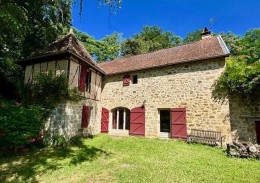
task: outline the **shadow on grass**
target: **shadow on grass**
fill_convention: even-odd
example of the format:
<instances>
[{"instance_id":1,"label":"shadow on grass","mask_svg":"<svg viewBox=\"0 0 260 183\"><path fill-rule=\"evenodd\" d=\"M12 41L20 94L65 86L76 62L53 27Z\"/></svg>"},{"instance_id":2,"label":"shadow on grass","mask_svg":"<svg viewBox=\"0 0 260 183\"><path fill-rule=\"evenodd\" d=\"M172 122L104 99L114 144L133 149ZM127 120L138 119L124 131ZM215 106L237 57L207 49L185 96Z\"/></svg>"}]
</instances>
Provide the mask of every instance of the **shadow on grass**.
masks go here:
<instances>
[{"instance_id":1,"label":"shadow on grass","mask_svg":"<svg viewBox=\"0 0 260 183\"><path fill-rule=\"evenodd\" d=\"M59 169L66 166L73 166L82 163L86 161L92 161L96 159L101 156L107 156L110 154L103 150L93 147L88 147L84 145L76 148L56 149L46 148L20 155L12 156L0 157L0 182L37 182L37 176L46 173L47 171L51 171Z\"/></svg>"}]
</instances>

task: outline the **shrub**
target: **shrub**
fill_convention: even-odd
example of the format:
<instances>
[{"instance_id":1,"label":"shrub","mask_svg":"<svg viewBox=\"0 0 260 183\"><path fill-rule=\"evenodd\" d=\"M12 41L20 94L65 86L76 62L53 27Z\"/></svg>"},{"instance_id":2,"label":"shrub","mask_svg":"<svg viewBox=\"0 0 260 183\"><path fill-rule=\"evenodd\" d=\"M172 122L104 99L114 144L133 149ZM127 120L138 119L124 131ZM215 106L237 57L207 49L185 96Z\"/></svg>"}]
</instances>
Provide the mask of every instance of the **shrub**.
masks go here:
<instances>
[{"instance_id":1,"label":"shrub","mask_svg":"<svg viewBox=\"0 0 260 183\"><path fill-rule=\"evenodd\" d=\"M43 141L44 145L57 148L65 148L69 146L81 146L83 143L83 137L80 135L76 135L72 137L66 137L62 135L53 134L47 133L44 137Z\"/></svg>"},{"instance_id":2,"label":"shrub","mask_svg":"<svg viewBox=\"0 0 260 183\"><path fill-rule=\"evenodd\" d=\"M55 76L51 71L47 74L43 73L37 74L33 83L30 83L22 84L20 93L21 95L23 105L39 105L45 108L52 109L55 105L55 104L64 99L67 98L68 94L68 81L65 75Z\"/></svg>"},{"instance_id":3,"label":"shrub","mask_svg":"<svg viewBox=\"0 0 260 183\"><path fill-rule=\"evenodd\" d=\"M13 148L16 150L21 147L30 144L33 138L39 138L39 133L42 128L43 122L45 120L44 116L45 110L39 106L33 105L26 107L21 106L16 103L0 99L0 146L8 147Z\"/></svg>"}]
</instances>

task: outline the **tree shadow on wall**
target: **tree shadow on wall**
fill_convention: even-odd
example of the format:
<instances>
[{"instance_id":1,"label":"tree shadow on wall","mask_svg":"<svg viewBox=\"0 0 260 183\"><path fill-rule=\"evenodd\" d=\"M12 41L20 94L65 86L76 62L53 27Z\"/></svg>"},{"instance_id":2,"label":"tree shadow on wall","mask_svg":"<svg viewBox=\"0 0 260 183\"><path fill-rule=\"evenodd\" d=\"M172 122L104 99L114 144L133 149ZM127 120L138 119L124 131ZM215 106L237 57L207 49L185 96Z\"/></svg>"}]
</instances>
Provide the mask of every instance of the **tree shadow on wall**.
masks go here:
<instances>
[{"instance_id":1,"label":"tree shadow on wall","mask_svg":"<svg viewBox=\"0 0 260 183\"><path fill-rule=\"evenodd\" d=\"M14 156L5 156L0 157L0 182L37 182L37 176L45 173L49 171L57 170L69 165L73 166L87 161L90 162L102 156L109 156L110 154L103 150L95 147L90 147L83 145L79 147L61 149L43 148L45 149L37 150L33 151L26 154L22 154Z\"/></svg>"}]
</instances>

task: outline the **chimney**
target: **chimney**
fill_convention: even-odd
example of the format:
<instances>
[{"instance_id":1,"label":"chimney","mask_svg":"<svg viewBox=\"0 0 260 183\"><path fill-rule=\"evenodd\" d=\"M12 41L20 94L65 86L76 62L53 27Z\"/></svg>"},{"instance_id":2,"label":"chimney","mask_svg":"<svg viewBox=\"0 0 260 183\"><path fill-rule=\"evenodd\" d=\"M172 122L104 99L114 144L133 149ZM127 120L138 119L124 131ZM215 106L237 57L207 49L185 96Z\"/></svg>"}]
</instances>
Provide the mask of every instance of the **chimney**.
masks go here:
<instances>
[{"instance_id":1,"label":"chimney","mask_svg":"<svg viewBox=\"0 0 260 183\"><path fill-rule=\"evenodd\" d=\"M212 37L211 31L210 31L205 27L204 27L201 33L202 39L204 39Z\"/></svg>"}]
</instances>

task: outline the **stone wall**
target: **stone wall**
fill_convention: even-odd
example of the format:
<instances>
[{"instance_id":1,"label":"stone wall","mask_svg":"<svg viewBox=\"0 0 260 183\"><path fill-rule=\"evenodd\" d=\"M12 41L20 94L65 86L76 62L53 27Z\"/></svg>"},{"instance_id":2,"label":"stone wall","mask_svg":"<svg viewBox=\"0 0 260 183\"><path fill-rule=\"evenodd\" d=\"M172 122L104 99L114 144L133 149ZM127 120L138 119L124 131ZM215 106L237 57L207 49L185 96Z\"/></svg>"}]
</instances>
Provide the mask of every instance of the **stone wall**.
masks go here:
<instances>
[{"instance_id":1,"label":"stone wall","mask_svg":"<svg viewBox=\"0 0 260 183\"><path fill-rule=\"evenodd\" d=\"M255 123L256 121L260 121L260 101L256 99L253 104L249 104L246 102L237 97L231 96L229 100L230 102L230 116L232 135L232 139L235 141L249 141L255 143L256 143L256 136Z\"/></svg>"},{"instance_id":2,"label":"stone wall","mask_svg":"<svg viewBox=\"0 0 260 183\"><path fill-rule=\"evenodd\" d=\"M141 106L145 100L146 101L145 105L146 113L145 135L148 137L158 137L160 133L159 109L186 108L187 112L187 122L188 134L192 128L200 129L221 131L224 136L227 143L231 140L231 133L229 117L229 106L228 102L223 104L213 101L212 96L212 91L214 82L222 73L225 67L225 59L223 58L209 60L193 62L163 67L128 73L131 77L134 75L138 75L138 83L123 87L123 74L119 74L106 77L103 81L103 84L101 96L101 106L111 110L117 107L125 107L129 109ZM112 116L110 112L109 126L111 131Z\"/></svg>"},{"instance_id":3,"label":"stone wall","mask_svg":"<svg viewBox=\"0 0 260 183\"><path fill-rule=\"evenodd\" d=\"M45 126L46 130L48 130L52 133L65 136L70 137L74 136L83 132L83 134L87 135L92 134L90 135L94 135L100 132L100 127L101 115L101 111L100 106L98 101L96 101L88 99L89 100L83 100L79 102L65 102L60 104L54 109L52 111L49 119ZM91 109L89 123L89 125L87 129L81 129L82 111L83 105L89 106Z\"/></svg>"}]
</instances>

